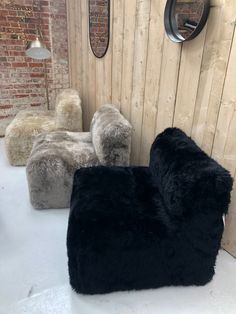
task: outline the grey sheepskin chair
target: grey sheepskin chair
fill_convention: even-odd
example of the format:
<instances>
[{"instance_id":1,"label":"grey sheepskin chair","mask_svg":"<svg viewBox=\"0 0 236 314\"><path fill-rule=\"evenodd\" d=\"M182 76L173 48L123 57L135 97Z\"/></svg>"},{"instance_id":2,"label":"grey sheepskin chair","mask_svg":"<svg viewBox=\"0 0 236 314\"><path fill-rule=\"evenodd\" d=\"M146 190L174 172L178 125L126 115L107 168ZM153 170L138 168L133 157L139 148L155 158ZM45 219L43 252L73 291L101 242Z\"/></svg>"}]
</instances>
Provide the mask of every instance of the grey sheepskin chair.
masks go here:
<instances>
[{"instance_id":1,"label":"grey sheepskin chair","mask_svg":"<svg viewBox=\"0 0 236 314\"><path fill-rule=\"evenodd\" d=\"M111 105L105 105L100 107L94 115L91 124L91 132L69 132L59 131L42 134L36 137L34 145L26 168L31 202L34 208L40 209L51 208L65 208L69 207L73 181L73 177L76 170L82 167L88 167L100 165L117 166L129 166L131 143L131 124L120 114L119 110Z\"/></svg>"},{"instance_id":2,"label":"grey sheepskin chair","mask_svg":"<svg viewBox=\"0 0 236 314\"><path fill-rule=\"evenodd\" d=\"M7 128L5 135L5 143L6 151L9 162L12 166L25 166L32 150L34 140L37 135L45 132L49 132L57 130L82 131L82 117L81 100L77 91L72 89L68 89L63 91L58 95L56 100L55 111L47 110L27 110L19 112Z\"/></svg>"},{"instance_id":3,"label":"grey sheepskin chair","mask_svg":"<svg viewBox=\"0 0 236 314\"><path fill-rule=\"evenodd\" d=\"M202 151L184 132L176 128L168 128L162 133L158 135L151 148L149 167L96 167L79 169L75 174L72 194L67 237L67 244L69 273L71 286L76 292L84 294L98 294L121 290L134 290L172 286L204 285L212 279L214 274L214 269L224 227L222 216L227 213L232 185L232 179L228 171Z\"/></svg>"}]
</instances>

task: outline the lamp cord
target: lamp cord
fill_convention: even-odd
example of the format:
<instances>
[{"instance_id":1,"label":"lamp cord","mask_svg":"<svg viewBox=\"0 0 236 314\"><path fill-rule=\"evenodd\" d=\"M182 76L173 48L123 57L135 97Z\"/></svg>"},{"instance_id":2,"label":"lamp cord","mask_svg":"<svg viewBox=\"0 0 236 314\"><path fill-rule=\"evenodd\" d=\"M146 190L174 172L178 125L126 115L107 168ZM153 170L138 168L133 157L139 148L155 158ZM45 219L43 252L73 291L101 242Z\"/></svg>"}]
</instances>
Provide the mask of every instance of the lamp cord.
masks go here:
<instances>
[{"instance_id":1,"label":"lamp cord","mask_svg":"<svg viewBox=\"0 0 236 314\"><path fill-rule=\"evenodd\" d=\"M45 88L47 104L47 110L50 110L49 93L48 75L47 70L47 63L45 59L44 62L44 74ZM34 0L38 9L39 13L38 20L38 34L40 37L42 41L43 39L41 27L42 20L41 15L41 4L40 0Z\"/></svg>"}]
</instances>

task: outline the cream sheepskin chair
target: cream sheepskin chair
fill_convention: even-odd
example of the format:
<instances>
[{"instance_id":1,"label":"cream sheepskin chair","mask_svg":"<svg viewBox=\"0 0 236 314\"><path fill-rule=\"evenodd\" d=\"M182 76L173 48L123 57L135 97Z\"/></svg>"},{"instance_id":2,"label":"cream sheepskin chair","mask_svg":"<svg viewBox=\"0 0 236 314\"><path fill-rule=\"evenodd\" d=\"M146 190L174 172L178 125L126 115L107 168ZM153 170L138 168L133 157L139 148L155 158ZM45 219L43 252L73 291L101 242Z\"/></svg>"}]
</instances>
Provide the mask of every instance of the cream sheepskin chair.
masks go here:
<instances>
[{"instance_id":1,"label":"cream sheepskin chair","mask_svg":"<svg viewBox=\"0 0 236 314\"><path fill-rule=\"evenodd\" d=\"M102 165L129 166L129 162L131 146L131 133L132 129L130 124L120 113L116 108L110 105L104 105L95 113L91 124L91 132L73 132L58 131L39 135L36 139L26 168L31 202L34 208L40 209L47 208L65 208L69 207L73 181L73 177L76 170L82 167L88 167Z\"/></svg>"},{"instance_id":2,"label":"cream sheepskin chair","mask_svg":"<svg viewBox=\"0 0 236 314\"><path fill-rule=\"evenodd\" d=\"M34 140L37 135L45 132L49 132L57 130L80 131L82 131L82 117L81 100L77 91L72 89L68 89L61 92L57 97L56 102L55 111L37 110L28 110L19 112L7 128L5 136L5 145L8 158L9 161L12 166L22 166L26 165L28 159L32 149Z\"/></svg>"}]
</instances>

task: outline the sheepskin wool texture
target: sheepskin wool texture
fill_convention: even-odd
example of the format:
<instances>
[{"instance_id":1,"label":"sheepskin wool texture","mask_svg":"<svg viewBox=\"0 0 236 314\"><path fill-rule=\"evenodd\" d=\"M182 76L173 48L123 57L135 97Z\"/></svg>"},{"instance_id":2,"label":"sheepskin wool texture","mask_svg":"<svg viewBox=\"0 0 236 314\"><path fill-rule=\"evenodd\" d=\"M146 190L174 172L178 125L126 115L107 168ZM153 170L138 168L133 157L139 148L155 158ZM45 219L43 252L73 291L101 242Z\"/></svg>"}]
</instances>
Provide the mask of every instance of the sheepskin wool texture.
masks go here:
<instances>
[{"instance_id":1,"label":"sheepskin wool texture","mask_svg":"<svg viewBox=\"0 0 236 314\"><path fill-rule=\"evenodd\" d=\"M74 173L78 169L82 167L88 167L100 165L101 161L98 157L93 143L91 133L59 131L41 135L36 138L34 146L26 168L31 202L34 208L40 209L51 208L65 208L69 207ZM130 144L131 138L125 140L125 144L120 137L116 140L116 136L120 136L120 132L110 135L117 145L113 148L110 144L109 156L107 151L105 152L106 156L103 160L103 165L129 164L130 152ZM115 112L117 120L120 121L119 127L126 129L127 122L115 108L104 106L100 110L111 112L111 114ZM97 124L97 128L100 122L103 125L109 125L109 130L113 130L112 123L117 127L116 120L109 119L109 115L104 114ZM104 147L100 147L99 151L102 155ZM115 154L114 149L118 158L114 158Z\"/></svg>"},{"instance_id":2,"label":"sheepskin wool texture","mask_svg":"<svg viewBox=\"0 0 236 314\"><path fill-rule=\"evenodd\" d=\"M92 120L90 130L91 130L92 138L93 143L96 154L99 160L102 165L108 165L127 166L129 165L129 161L131 145L131 136L132 128L129 122L120 114L119 110L112 105L107 104L100 107L96 112Z\"/></svg>"},{"instance_id":3,"label":"sheepskin wool texture","mask_svg":"<svg viewBox=\"0 0 236 314\"><path fill-rule=\"evenodd\" d=\"M75 171L82 166L85 167L98 165L99 163L92 144L91 138L91 134L86 132L69 132L57 131L45 134L41 134L36 138L31 155L28 161L26 169L31 203L33 207L38 209L55 208L65 208L69 207L71 193L72 189L73 177Z\"/></svg>"},{"instance_id":4,"label":"sheepskin wool texture","mask_svg":"<svg viewBox=\"0 0 236 314\"><path fill-rule=\"evenodd\" d=\"M19 112L14 119L9 125L6 130L5 137L5 143L6 151L9 162L12 166L22 166L26 165L27 160L31 152L33 146L33 142L36 136L43 132L48 132L52 131L56 129L55 122L54 111L28 110Z\"/></svg>"},{"instance_id":5,"label":"sheepskin wool texture","mask_svg":"<svg viewBox=\"0 0 236 314\"><path fill-rule=\"evenodd\" d=\"M205 154L195 143L180 130L175 128L168 128L156 138L152 146L149 167L97 167L80 169L75 173L72 195L67 237L68 266L71 286L76 292L84 294L99 294L122 290L134 290L172 286L204 285L213 278L216 259L220 246L223 229L223 222L222 215L227 213L232 185L232 179L229 173L216 162Z\"/></svg>"},{"instance_id":6,"label":"sheepskin wool texture","mask_svg":"<svg viewBox=\"0 0 236 314\"><path fill-rule=\"evenodd\" d=\"M79 95L77 91L72 89L68 89L63 91L57 96L56 103L56 128L58 129L62 129L75 132L81 132L82 130L82 115L81 100Z\"/></svg>"},{"instance_id":7,"label":"sheepskin wool texture","mask_svg":"<svg viewBox=\"0 0 236 314\"><path fill-rule=\"evenodd\" d=\"M5 145L7 154L9 161L12 166L22 166L26 165L28 159L36 136L41 133L54 131L58 129L72 131L82 131L82 120L81 101L79 97L78 92L72 89L63 90L57 97L56 106L56 111L28 110L19 112L7 128L5 135Z\"/></svg>"}]
</instances>

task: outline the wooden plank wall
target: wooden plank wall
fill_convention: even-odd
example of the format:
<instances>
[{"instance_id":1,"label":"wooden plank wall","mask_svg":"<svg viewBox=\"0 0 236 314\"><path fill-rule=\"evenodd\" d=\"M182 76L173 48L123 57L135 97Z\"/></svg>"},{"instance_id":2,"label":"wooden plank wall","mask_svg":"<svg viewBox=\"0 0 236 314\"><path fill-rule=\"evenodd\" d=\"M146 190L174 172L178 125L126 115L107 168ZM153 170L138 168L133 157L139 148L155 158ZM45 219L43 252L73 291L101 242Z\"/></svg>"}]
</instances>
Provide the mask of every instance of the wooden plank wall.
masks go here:
<instances>
[{"instance_id":1,"label":"wooden plank wall","mask_svg":"<svg viewBox=\"0 0 236 314\"><path fill-rule=\"evenodd\" d=\"M236 169L236 36L235 32L236 10L236 0L212 0L210 14L207 25L199 36L192 41L181 44L172 43L165 34L163 22L163 16L166 0L111 0L111 30L110 45L107 53L103 59L96 59L90 48L88 33L88 0L67 0L71 86L79 90L83 101L84 127L87 131L93 114L99 106L105 103L114 103L133 125L132 152L132 164L145 165L149 162L149 152L151 144L156 135L167 127L172 126L180 127L188 134L208 153L229 169L235 178ZM236 254L236 232L232 240L233 227L236 223L236 202L233 198L230 213L226 221L227 225L223 243L228 250ZM236 197L236 190L231 196Z\"/></svg>"}]
</instances>

